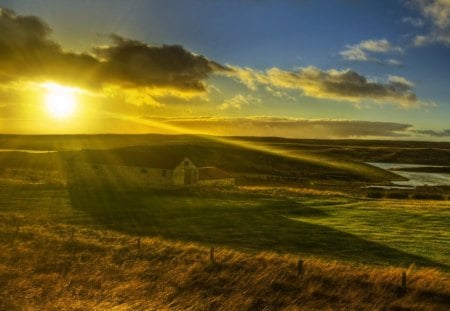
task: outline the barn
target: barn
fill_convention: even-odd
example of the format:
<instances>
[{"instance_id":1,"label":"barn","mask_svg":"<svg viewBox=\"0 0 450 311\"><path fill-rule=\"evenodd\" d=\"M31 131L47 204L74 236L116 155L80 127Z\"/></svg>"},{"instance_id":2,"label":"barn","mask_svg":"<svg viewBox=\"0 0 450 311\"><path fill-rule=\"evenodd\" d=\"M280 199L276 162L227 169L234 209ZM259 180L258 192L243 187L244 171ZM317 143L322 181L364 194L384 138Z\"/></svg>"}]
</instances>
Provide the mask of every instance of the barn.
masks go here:
<instances>
[{"instance_id":1,"label":"barn","mask_svg":"<svg viewBox=\"0 0 450 311\"><path fill-rule=\"evenodd\" d=\"M235 185L235 178L226 172L218 168L214 167L202 167L198 169L198 184L206 186L231 186Z\"/></svg>"},{"instance_id":2,"label":"barn","mask_svg":"<svg viewBox=\"0 0 450 311\"><path fill-rule=\"evenodd\" d=\"M116 188L132 189L175 186L181 186L196 185L198 182L198 168L189 158L182 156L171 156L137 152L125 152L97 151L82 154L68 161L66 170L68 184L75 185L94 186L102 186Z\"/></svg>"}]
</instances>

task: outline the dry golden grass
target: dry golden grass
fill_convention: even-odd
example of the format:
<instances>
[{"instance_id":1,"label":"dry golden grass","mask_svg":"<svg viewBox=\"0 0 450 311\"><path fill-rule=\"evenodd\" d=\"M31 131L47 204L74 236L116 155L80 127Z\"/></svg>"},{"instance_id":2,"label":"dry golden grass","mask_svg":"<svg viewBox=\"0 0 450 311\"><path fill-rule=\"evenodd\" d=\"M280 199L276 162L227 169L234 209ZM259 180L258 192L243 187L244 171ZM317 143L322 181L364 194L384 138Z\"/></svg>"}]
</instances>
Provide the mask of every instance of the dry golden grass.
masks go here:
<instances>
[{"instance_id":1,"label":"dry golden grass","mask_svg":"<svg viewBox=\"0 0 450 311\"><path fill-rule=\"evenodd\" d=\"M435 269L416 269L412 266L407 272L407 293L401 293L401 268L388 267L356 266L335 262L328 262L312 258L304 258L304 271L298 276L297 256L268 253L249 254L225 249L215 249L215 262L210 261L210 249L192 244L172 242L153 238L140 238L139 246L136 237L109 231L57 224L14 216L10 214L0 214L0 310L214 310L448 310L450 303L450 280L448 275Z\"/></svg>"},{"instance_id":2,"label":"dry golden grass","mask_svg":"<svg viewBox=\"0 0 450 311\"><path fill-rule=\"evenodd\" d=\"M295 195L318 196L349 196L342 191L325 190L310 188L299 187L275 186L240 186L239 189L241 190L260 193L275 195Z\"/></svg>"}]
</instances>

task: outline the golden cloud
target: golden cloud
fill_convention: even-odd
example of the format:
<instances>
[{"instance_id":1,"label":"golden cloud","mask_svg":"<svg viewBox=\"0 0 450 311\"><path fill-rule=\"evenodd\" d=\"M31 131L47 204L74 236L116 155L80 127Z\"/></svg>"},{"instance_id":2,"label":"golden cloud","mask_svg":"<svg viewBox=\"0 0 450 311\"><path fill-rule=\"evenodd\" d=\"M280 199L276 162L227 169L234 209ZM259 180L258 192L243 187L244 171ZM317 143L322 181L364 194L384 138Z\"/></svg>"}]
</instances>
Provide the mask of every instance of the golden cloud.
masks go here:
<instances>
[{"instance_id":1,"label":"golden cloud","mask_svg":"<svg viewBox=\"0 0 450 311\"><path fill-rule=\"evenodd\" d=\"M226 67L204 57L185 50L182 46L174 45L153 46L134 40L127 39L116 35L111 35L112 45L93 49L92 53L76 53L64 51L58 43L51 39L51 29L44 21L37 17L16 15L12 10L0 9L0 81L7 83L18 81L55 81L62 84L74 85L92 90L101 91L106 88L108 93L112 95L111 88L118 88L127 89L129 94L133 94L137 91L156 96L162 93L168 94L172 96L189 97L206 92L205 80L214 72L227 71ZM141 98L139 102L147 102L150 98Z\"/></svg>"},{"instance_id":2,"label":"golden cloud","mask_svg":"<svg viewBox=\"0 0 450 311\"><path fill-rule=\"evenodd\" d=\"M389 137L408 137L411 133L409 132L412 126L408 124L388 122L374 122L351 120L340 120L320 119L312 120L292 118L274 117L244 117L240 118L220 117L173 118L149 117L147 119L184 129L191 133L206 133L216 135L239 136L273 136L297 138L366 138Z\"/></svg>"},{"instance_id":3,"label":"golden cloud","mask_svg":"<svg viewBox=\"0 0 450 311\"><path fill-rule=\"evenodd\" d=\"M224 101L221 105L218 106L218 110L236 109L240 110L242 106L246 106L254 104L259 104L261 103L261 99L257 97L250 95L246 95L238 94L233 97Z\"/></svg>"},{"instance_id":4,"label":"golden cloud","mask_svg":"<svg viewBox=\"0 0 450 311\"><path fill-rule=\"evenodd\" d=\"M412 90L413 83L402 77L395 76L390 78L387 82L383 83L372 81L352 70L339 70L333 69L325 71L313 66L300 68L296 71L287 71L275 67L264 71L258 71L248 68L232 67L232 72L226 72L226 75L233 77L253 89L258 85L263 85L275 88L298 90L308 97L320 98L357 103L367 100L374 101L380 103L391 103L405 108L421 106L421 104Z\"/></svg>"}]
</instances>

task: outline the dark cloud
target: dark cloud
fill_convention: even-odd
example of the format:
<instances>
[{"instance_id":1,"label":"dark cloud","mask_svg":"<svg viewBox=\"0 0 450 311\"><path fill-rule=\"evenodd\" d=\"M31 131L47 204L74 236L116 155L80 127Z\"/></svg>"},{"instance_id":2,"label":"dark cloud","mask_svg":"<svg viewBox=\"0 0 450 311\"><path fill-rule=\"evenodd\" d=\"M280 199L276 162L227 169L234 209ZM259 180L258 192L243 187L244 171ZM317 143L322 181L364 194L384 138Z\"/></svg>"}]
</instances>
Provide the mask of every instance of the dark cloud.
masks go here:
<instances>
[{"instance_id":1,"label":"dark cloud","mask_svg":"<svg viewBox=\"0 0 450 311\"><path fill-rule=\"evenodd\" d=\"M127 39L116 35L112 35L114 45L96 49L97 54L102 60L102 74L105 80L108 79L117 84L135 86L153 86L174 87L183 90L205 91L205 86L203 82L213 72L227 70L224 66L209 60L203 56L194 54L185 50L182 46L176 45L151 46L138 41Z\"/></svg>"},{"instance_id":2,"label":"dark cloud","mask_svg":"<svg viewBox=\"0 0 450 311\"><path fill-rule=\"evenodd\" d=\"M190 132L207 133L216 135L259 136L273 136L299 138L350 138L405 137L409 136L409 132L411 125L399 123L385 122L376 122L345 120L310 120L290 118L268 117L253 117L235 118L213 117L199 117L197 118L148 118L150 119L182 128Z\"/></svg>"},{"instance_id":3,"label":"dark cloud","mask_svg":"<svg viewBox=\"0 0 450 311\"><path fill-rule=\"evenodd\" d=\"M37 80L54 79L63 82L68 82L80 84L83 80L85 84L90 84L91 80L87 77L99 62L94 58L86 54L79 54L64 52L60 45L50 39L51 29L45 22L38 18L33 16L18 16L12 11L5 9L0 9L0 80L6 82L20 80Z\"/></svg>"},{"instance_id":4,"label":"dark cloud","mask_svg":"<svg viewBox=\"0 0 450 311\"><path fill-rule=\"evenodd\" d=\"M168 88L180 91L201 92L205 91L205 81L210 74L219 71L226 71L227 68L200 55L196 55L186 50L181 46L175 45L152 46L141 42L124 38L116 35L111 35L112 45L94 49L92 53L75 53L64 51L59 44L50 38L51 29L44 21L34 16L20 16L7 9L0 9L0 81L5 82L19 80L55 80L59 82L92 88L99 88L106 84L112 84L124 87Z\"/></svg>"},{"instance_id":5,"label":"dark cloud","mask_svg":"<svg viewBox=\"0 0 450 311\"><path fill-rule=\"evenodd\" d=\"M323 91L327 93L334 94L339 96L358 97L363 97L376 99L381 98L399 98L407 102L415 102L417 99L415 95L411 91L411 84L407 82L396 80L389 81L385 84L381 83L373 82L368 81L365 77L354 71L349 70L347 71L334 74L324 73L320 73L321 79L319 82Z\"/></svg>"},{"instance_id":6,"label":"dark cloud","mask_svg":"<svg viewBox=\"0 0 450 311\"><path fill-rule=\"evenodd\" d=\"M364 100L371 100L379 102L385 102L399 105L403 107L414 107L420 105L419 101L413 91L414 84L403 77L395 76L390 76L387 82L383 83L369 80L361 74L351 70L337 70L333 69L325 71L315 67L311 66L302 68L297 71L288 71L277 68L272 68L266 71L258 71L248 68L233 67L233 72L226 74L233 76L253 89L259 84L266 85L271 87L289 89L296 89L301 91L308 96L318 98L325 98L359 103Z\"/></svg>"},{"instance_id":7,"label":"dark cloud","mask_svg":"<svg viewBox=\"0 0 450 311\"><path fill-rule=\"evenodd\" d=\"M433 137L450 137L450 129L446 129L442 131L426 130L420 130L414 131L417 133Z\"/></svg>"}]
</instances>

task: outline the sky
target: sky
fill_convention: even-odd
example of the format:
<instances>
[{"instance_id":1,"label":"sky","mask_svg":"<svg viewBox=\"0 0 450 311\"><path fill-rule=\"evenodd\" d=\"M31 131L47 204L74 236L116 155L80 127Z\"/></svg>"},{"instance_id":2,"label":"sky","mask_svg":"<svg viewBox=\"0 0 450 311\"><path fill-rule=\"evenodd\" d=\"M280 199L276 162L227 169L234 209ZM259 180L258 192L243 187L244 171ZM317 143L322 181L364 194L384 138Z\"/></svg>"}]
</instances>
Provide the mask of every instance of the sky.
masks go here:
<instances>
[{"instance_id":1,"label":"sky","mask_svg":"<svg viewBox=\"0 0 450 311\"><path fill-rule=\"evenodd\" d=\"M88 1L52 0L0 0L0 133L36 134L49 133L196 133L222 135L278 136L301 138L336 138L436 140L450 141L450 0L147 0L94 0Z\"/></svg>"}]
</instances>

